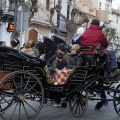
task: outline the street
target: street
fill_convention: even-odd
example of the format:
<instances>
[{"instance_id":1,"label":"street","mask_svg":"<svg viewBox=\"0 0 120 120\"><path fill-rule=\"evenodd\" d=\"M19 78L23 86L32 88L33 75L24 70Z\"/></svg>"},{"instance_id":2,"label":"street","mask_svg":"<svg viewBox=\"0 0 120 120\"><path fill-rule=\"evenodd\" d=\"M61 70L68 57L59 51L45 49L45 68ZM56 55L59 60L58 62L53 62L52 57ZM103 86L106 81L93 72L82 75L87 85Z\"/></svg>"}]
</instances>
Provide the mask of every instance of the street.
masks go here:
<instances>
[{"instance_id":1,"label":"street","mask_svg":"<svg viewBox=\"0 0 120 120\"><path fill-rule=\"evenodd\" d=\"M39 113L35 119L36 120L120 120L120 116L117 115L115 111L113 106L113 102L109 102L107 106L105 106L100 110L99 111L95 110L94 111L94 107L96 103L96 101L89 101L88 106L88 108L86 112L82 118L75 118L71 113L69 109L69 105L67 108L53 107L50 103L44 104L42 109L40 113Z\"/></svg>"}]
</instances>

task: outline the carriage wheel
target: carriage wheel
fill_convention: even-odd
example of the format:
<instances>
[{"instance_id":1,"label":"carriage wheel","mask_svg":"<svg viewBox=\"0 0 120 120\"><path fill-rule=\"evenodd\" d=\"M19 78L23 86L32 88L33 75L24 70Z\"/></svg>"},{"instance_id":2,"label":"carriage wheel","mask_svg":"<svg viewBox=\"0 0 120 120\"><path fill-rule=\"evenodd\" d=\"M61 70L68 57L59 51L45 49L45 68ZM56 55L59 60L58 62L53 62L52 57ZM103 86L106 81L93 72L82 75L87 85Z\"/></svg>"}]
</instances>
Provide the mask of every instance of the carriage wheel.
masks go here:
<instances>
[{"instance_id":1,"label":"carriage wheel","mask_svg":"<svg viewBox=\"0 0 120 120\"><path fill-rule=\"evenodd\" d=\"M88 95L87 90L80 92L70 96L69 99L69 105L71 113L76 117L82 117L86 110L88 101Z\"/></svg>"},{"instance_id":2,"label":"carriage wheel","mask_svg":"<svg viewBox=\"0 0 120 120\"><path fill-rule=\"evenodd\" d=\"M13 72L4 77L0 84L0 110L1 110L0 112L2 116L5 120L31 120L38 114L42 107L44 100L44 91L41 83L39 79L33 74L29 72L25 71L16 71L14 72ZM9 85L8 83L9 80Z\"/></svg>"},{"instance_id":3,"label":"carriage wheel","mask_svg":"<svg viewBox=\"0 0 120 120\"><path fill-rule=\"evenodd\" d=\"M115 93L114 91L114 95L113 98L114 96L113 102L116 113L120 116L120 86L119 84L116 88Z\"/></svg>"}]
</instances>

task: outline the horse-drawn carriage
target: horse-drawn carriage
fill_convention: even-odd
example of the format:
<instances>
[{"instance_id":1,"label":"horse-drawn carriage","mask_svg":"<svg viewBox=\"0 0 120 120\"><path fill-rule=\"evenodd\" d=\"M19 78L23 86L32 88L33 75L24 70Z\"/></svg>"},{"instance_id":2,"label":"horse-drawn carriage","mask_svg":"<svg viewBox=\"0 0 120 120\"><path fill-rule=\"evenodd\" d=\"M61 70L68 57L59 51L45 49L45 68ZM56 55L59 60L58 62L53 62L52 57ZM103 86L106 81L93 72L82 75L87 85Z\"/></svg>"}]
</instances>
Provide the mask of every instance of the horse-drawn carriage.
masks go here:
<instances>
[{"instance_id":1,"label":"horse-drawn carriage","mask_svg":"<svg viewBox=\"0 0 120 120\"><path fill-rule=\"evenodd\" d=\"M120 117L120 85L118 84L117 87L114 87L114 83L120 82L115 80L109 81L105 79L105 75L106 57L105 52L99 48L97 48L94 55L84 55L85 63L83 66L80 66L73 69L69 76L66 84L62 85L58 85L50 84L47 82L46 73L44 68L47 64L42 60L35 58L23 53L9 47L0 47L0 56L1 68L0 75L1 79L0 86L0 113L2 118L6 120L30 120L34 119L41 109L43 104L48 99L52 99L50 100L65 98L67 103L68 101L69 103L70 110L73 115L77 117L81 117L85 112L87 107L87 103L89 99L92 100L98 100L98 99L102 101L107 100L113 100L114 106L116 112ZM108 99L102 94L106 92L105 91L114 98L112 99ZM95 93L100 93L101 97L102 98L97 98L93 96L91 96ZM84 47L82 49L86 50L90 50L93 48L91 47ZM116 77L119 78L119 75Z\"/></svg>"}]
</instances>

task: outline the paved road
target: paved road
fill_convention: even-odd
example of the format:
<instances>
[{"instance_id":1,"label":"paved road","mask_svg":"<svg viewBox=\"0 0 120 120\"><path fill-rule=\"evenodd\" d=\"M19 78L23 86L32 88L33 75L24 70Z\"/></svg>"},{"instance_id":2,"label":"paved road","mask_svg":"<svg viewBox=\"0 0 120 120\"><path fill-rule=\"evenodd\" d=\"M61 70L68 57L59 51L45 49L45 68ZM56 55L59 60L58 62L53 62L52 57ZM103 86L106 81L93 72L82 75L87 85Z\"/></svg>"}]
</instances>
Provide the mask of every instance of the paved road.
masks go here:
<instances>
[{"instance_id":1,"label":"paved road","mask_svg":"<svg viewBox=\"0 0 120 120\"><path fill-rule=\"evenodd\" d=\"M94 109L95 106L98 101L91 101L89 100L88 104L88 108L86 112L82 118L77 118L72 115L70 111L68 105L67 108L57 107L53 107L51 103L52 102L48 102L48 103L43 105L43 107L40 112L34 120L120 120L120 116L118 116L114 109L113 105L113 101L107 103L109 104L106 106L102 106L104 107L100 110L99 111ZM6 114L9 119L10 117L9 112L11 115L11 109L9 109L7 114ZM11 120L18 120L18 114L16 114L15 117L16 118ZM24 111L21 111L22 114L20 115L24 114ZM31 114L30 110L28 109L27 109L29 112ZM0 120L2 120L1 117ZM109 96L108 98L110 98Z\"/></svg>"},{"instance_id":2,"label":"paved road","mask_svg":"<svg viewBox=\"0 0 120 120\"><path fill-rule=\"evenodd\" d=\"M94 111L94 107L97 102L98 101L90 101L89 99L88 108L86 112L82 118L77 118L72 115L69 109L69 107L65 108L59 107L53 107L51 103L49 102L46 104L44 104L42 109L35 119L33 120L120 120L120 116L117 115L114 109L113 104L112 102L109 102L107 106L102 106L104 107L100 110L99 111L95 110ZM16 114L16 118L12 120L18 120L18 114ZM10 117L9 114L10 113L12 112L10 110L8 114L7 113L8 118ZM1 117L0 120L2 120Z\"/></svg>"},{"instance_id":3,"label":"paved road","mask_svg":"<svg viewBox=\"0 0 120 120\"><path fill-rule=\"evenodd\" d=\"M112 102L109 102L107 106L105 106L100 110L98 111L94 110L94 107L96 103L96 101L89 101L88 106L88 108L85 114L82 118L75 118L71 113L69 109L69 107L65 108L63 108L53 107L50 103L44 104L44 105L41 111L38 116L37 116L35 120L120 120L120 116L117 115L114 109L113 104Z\"/></svg>"}]
</instances>

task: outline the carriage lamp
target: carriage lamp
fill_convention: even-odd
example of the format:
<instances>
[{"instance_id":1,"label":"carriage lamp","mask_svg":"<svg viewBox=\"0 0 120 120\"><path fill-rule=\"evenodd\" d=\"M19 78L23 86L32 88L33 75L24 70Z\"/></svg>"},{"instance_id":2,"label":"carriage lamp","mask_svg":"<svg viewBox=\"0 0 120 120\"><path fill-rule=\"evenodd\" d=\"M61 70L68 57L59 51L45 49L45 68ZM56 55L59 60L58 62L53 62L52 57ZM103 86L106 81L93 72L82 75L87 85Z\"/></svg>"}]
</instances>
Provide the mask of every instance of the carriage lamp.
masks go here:
<instances>
[{"instance_id":1,"label":"carriage lamp","mask_svg":"<svg viewBox=\"0 0 120 120\"><path fill-rule=\"evenodd\" d=\"M103 50L102 49L99 53L100 56L104 56L105 55L105 51Z\"/></svg>"}]
</instances>

